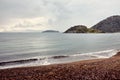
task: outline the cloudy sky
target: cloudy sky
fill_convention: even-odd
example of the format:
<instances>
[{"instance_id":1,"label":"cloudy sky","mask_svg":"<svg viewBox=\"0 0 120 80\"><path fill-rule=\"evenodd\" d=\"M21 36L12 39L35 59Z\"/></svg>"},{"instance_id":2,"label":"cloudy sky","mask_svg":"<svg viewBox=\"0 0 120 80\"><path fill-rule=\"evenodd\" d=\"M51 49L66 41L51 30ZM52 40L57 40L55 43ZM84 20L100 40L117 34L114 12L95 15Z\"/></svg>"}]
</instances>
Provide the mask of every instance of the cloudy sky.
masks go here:
<instances>
[{"instance_id":1,"label":"cloudy sky","mask_svg":"<svg viewBox=\"0 0 120 80\"><path fill-rule=\"evenodd\" d=\"M74 25L85 25L89 27L90 27L97 23L101 20L105 19L107 17L114 15L120 15L120 0L0 0L0 32L4 32L9 31L7 32L16 31L38 31L50 29L62 31L64 31L70 27Z\"/></svg>"}]
</instances>

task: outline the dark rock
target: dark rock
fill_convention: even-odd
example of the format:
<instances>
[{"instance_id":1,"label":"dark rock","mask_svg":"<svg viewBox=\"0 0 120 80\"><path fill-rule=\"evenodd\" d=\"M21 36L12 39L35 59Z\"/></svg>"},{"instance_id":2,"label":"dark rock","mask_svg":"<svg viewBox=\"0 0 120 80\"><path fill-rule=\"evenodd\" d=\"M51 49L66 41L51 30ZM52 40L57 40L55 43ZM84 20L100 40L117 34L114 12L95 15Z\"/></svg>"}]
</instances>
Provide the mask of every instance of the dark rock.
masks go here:
<instances>
[{"instance_id":1,"label":"dark rock","mask_svg":"<svg viewBox=\"0 0 120 80\"><path fill-rule=\"evenodd\" d=\"M21 64L33 62L39 60L37 59L28 59L24 60L20 60L12 61L4 62L0 62L0 66L13 65L17 64Z\"/></svg>"},{"instance_id":2,"label":"dark rock","mask_svg":"<svg viewBox=\"0 0 120 80\"><path fill-rule=\"evenodd\" d=\"M69 57L70 56L54 56L51 58L57 59Z\"/></svg>"},{"instance_id":3,"label":"dark rock","mask_svg":"<svg viewBox=\"0 0 120 80\"><path fill-rule=\"evenodd\" d=\"M120 57L120 52L116 52L118 53L113 56L114 57Z\"/></svg>"}]
</instances>

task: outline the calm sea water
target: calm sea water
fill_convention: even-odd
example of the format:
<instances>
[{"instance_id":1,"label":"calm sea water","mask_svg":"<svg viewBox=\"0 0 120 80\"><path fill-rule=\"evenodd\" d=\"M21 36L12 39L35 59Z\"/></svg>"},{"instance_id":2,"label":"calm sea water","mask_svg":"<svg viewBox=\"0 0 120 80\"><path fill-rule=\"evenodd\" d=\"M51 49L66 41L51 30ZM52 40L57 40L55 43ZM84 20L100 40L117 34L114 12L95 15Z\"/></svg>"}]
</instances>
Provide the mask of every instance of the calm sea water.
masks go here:
<instances>
[{"instance_id":1,"label":"calm sea water","mask_svg":"<svg viewBox=\"0 0 120 80\"><path fill-rule=\"evenodd\" d=\"M87 59L99 57L109 57L115 53L114 51L120 49L120 33L106 34L72 34L54 33L0 33L0 62L6 62L10 61L23 60L28 59L35 58L39 59L44 58L43 62L42 60L37 62L36 65L41 64L39 65L44 64L59 63L65 61L67 62L72 61ZM53 56L70 56L72 57L61 59L51 59L49 58ZM34 65L33 62L32 65ZM0 66L0 67L4 67L2 66ZM8 66L10 66L9 64Z\"/></svg>"}]
</instances>

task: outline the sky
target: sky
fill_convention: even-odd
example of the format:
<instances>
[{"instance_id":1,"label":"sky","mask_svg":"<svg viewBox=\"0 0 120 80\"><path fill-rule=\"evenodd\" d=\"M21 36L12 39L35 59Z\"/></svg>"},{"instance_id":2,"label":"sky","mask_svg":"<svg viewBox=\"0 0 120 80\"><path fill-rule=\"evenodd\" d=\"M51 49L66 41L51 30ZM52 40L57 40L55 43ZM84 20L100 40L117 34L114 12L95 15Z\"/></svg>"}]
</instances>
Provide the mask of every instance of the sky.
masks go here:
<instances>
[{"instance_id":1,"label":"sky","mask_svg":"<svg viewBox=\"0 0 120 80\"><path fill-rule=\"evenodd\" d=\"M116 15L120 15L120 0L0 0L0 32L13 32L30 31L34 31L53 30L57 30L62 31L62 32L75 25L86 25L87 27L91 27L100 21L110 16Z\"/></svg>"}]
</instances>

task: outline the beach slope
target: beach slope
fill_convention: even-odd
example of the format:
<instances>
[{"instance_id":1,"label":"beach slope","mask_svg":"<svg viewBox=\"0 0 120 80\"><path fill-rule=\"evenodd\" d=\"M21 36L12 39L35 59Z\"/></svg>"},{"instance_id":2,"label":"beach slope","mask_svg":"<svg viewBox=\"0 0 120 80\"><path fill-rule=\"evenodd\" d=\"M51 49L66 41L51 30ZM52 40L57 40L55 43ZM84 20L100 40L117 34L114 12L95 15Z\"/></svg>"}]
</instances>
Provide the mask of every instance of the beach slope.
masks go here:
<instances>
[{"instance_id":1,"label":"beach slope","mask_svg":"<svg viewBox=\"0 0 120 80\"><path fill-rule=\"evenodd\" d=\"M117 79L116 80L120 79L120 53L119 51L116 55L110 58L104 59L100 59L88 60L76 62L71 63L59 64L50 65L46 66L32 67L28 67L18 68L8 69L0 70L0 80L113 80Z\"/></svg>"}]
</instances>

